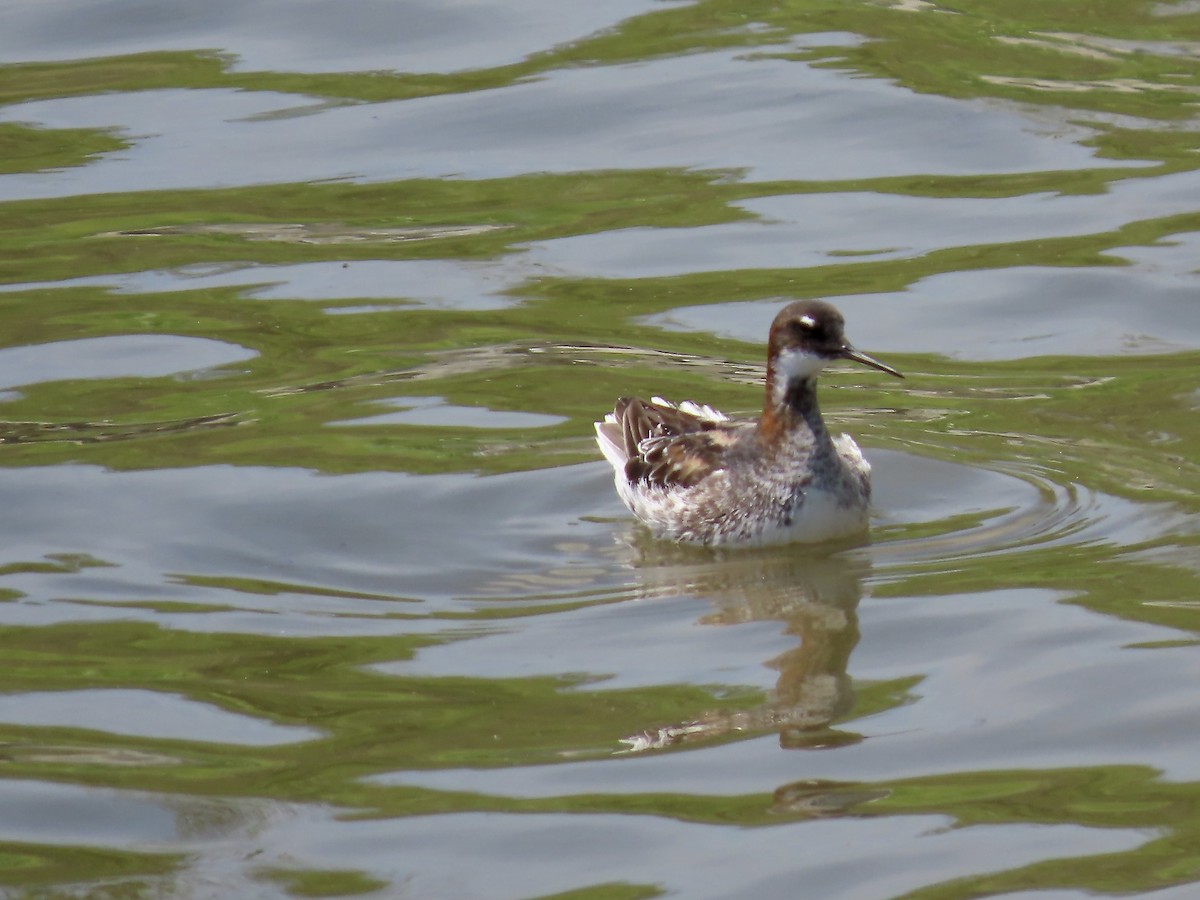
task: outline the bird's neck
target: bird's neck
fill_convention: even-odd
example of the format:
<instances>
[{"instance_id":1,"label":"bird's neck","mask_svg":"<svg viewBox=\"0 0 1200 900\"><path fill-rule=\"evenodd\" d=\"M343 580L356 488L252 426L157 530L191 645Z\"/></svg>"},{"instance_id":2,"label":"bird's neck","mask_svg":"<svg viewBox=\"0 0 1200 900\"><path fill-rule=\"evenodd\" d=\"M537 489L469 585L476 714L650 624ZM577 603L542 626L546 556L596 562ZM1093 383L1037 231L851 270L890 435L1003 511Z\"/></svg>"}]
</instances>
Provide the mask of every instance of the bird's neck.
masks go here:
<instances>
[{"instance_id":1,"label":"bird's neck","mask_svg":"<svg viewBox=\"0 0 1200 900\"><path fill-rule=\"evenodd\" d=\"M760 430L768 442L773 442L798 429L804 429L811 433L816 440L827 438L827 432L821 415L817 398L817 377L795 377L778 386L768 382L766 402L760 424Z\"/></svg>"}]
</instances>

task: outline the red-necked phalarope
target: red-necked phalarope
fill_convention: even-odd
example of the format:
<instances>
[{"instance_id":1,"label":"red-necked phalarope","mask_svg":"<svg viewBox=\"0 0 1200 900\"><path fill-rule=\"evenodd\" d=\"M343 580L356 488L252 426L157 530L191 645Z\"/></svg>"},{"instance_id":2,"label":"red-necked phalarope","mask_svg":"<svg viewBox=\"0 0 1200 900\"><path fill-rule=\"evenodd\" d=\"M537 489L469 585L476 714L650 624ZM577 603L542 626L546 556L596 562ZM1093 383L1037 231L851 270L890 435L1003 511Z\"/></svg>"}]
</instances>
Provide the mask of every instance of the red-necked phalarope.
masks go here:
<instances>
[{"instance_id":1,"label":"red-necked phalarope","mask_svg":"<svg viewBox=\"0 0 1200 900\"><path fill-rule=\"evenodd\" d=\"M820 413L816 393L817 375L835 359L850 359L903 379L903 374L854 348L845 340L843 316L830 304L814 300L792 302L777 315L770 329L764 412L757 421L735 422L710 407L688 401L677 406L656 396L648 402L635 398L619 398L613 412L595 425L600 449L615 471L616 490L629 510L659 537L700 544L814 542L849 536L866 529L870 494L869 465L850 435L830 436Z\"/></svg>"}]
</instances>

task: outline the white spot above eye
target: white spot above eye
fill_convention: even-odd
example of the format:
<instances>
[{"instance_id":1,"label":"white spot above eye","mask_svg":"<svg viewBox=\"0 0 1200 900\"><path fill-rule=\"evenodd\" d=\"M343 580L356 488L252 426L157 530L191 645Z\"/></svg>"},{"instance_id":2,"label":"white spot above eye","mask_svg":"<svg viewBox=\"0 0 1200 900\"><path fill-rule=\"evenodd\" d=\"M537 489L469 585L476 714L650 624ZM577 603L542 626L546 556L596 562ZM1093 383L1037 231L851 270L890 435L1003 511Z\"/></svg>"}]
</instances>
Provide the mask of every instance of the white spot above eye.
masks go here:
<instances>
[{"instance_id":1,"label":"white spot above eye","mask_svg":"<svg viewBox=\"0 0 1200 900\"><path fill-rule=\"evenodd\" d=\"M799 318L800 324L806 328L812 329L816 327L816 321L811 315L804 315Z\"/></svg>"}]
</instances>

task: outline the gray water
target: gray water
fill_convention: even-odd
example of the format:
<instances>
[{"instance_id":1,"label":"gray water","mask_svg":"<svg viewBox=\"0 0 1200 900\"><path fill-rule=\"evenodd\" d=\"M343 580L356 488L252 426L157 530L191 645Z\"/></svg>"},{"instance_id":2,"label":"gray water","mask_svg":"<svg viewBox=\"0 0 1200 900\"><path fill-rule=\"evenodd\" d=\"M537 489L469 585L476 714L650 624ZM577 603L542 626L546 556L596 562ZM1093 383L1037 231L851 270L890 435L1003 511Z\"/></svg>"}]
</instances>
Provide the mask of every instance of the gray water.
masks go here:
<instances>
[{"instance_id":1,"label":"gray water","mask_svg":"<svg viewBox=\"0 0 1200 900\"><path fill-rule=\"evenodd\" d=\"M1200 879L1200 717L1198 711L1200 307L1198 301L1200 14L1191 4L1065 3L1028 9L987 3L628 3L66 2L0 8L0 554L0 894L6 897L891 898L1193 897ZM905 382L840 367L821 380L826 418L856 436L875 468L871 539L857 544L714 553L653 542L621 507L590 430L620 394L662 394L752 416L760 399L765 329L781 304L798 297L827 297L845 312L852 341L906 372Z\"/></svg>"}]
</instances>

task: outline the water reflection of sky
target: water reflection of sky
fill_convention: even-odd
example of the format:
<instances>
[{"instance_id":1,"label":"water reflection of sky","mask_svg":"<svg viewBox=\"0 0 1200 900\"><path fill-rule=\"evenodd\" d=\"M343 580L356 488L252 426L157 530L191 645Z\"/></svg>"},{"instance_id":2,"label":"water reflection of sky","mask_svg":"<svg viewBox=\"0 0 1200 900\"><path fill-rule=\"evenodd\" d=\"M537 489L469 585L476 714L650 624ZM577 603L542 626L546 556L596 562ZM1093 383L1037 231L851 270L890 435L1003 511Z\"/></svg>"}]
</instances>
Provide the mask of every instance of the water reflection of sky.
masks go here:
<instances>
[{"instance_id":1,"label":"water reflection of sky","mask_svg":"<svg viewBox=\"0 0 1200 900\"><path fill-rule=\"evenodd\" d=\"M1046 356L1104 356L1133 353L1166 353L1200 348L1200 307L1191 302L1197 288L1194 272L1157 269L1152 273L1121 268L1078 271L1047 268L1014 268L988 271L986 280L976 273L949 273L922 280L903 292L832 297L847 317L852 342L870 351L921 352L973 360L999 360ZM774 300L683 308L647 318L646 322L673 329L704 331L757 343L781 305ZM1156 249L1142 248L1141 259L1153 259Z\"/></svg>"},{"instance_id":2,"label":"water reflection of sky","mask_svg":"<svg viewBox=\"0 0 1200 900\"><path fill-rule=\"evenodd\" d=\"M68 0L47 5L36 0L13 0L0 15L0 54L9 62L83 58L95 56L140 53L148 49L190 51L216 48L234 57L241 69L319 72L358 71L447 72L511 64L554 45L585 36L655 7L649 0L625 0L601 4L563 4L554 0L507 0L502 4L477 0L394 3L386 0L341 0L333 4L320 0L216 0L196 5L164 4L151 0L120 0L99 4L89 0Z\"/></svg>"},{"instance_id":3,"label":"water reflection of sky","mask_svg":"<svg viewBox=\"0 0 1200 900\"><path fill-rule=\"evenodd\" d=\"M241 286L253 297L319 300L381 298L445 309L496 309L519 302L522 285L542 277L664 278L698 271L785 268L914 257L956 246L965 233L977 244L1095 234L1117 229L1131 218L1178 216L1193 207L1197 173L1188 173L1118 182L1108 193L1092 195L1036 194L999 199L910 197L886 194L833 192L764 197L738 203L755 217L751 220L687 228L620 229L518 245L514 252L487 260L354 260L263 266L246 263L143 271L0 287L4 290L94 285L131 293ZM1196 347L1200 326L1190 321L1192 305L1179 301L1195 287L1194 239L1185 234L1157 246L1114 249L1111 255L1137 264L1120 270L1092 269L1086 274L1053 269L994 271L982 290L974 273L933 276L905 293L922 297L917 311L906 305L904 315L931 319L911 333L891 320L884 341L871 341L881 348L943 352L981 359L1050 354L1100 355L1139 349L1166 350ZM965 319L977 314L977 306L953 302L968 291L981 305L1003 306L1010 315L1005 325L983 337L989 348L951 347L942 342L973 333ZM735 315L739 329L711 328L755 343L762 339L770 317ZM683 326L691 314L680 310L662 319ZM723 313L713 308L703 318L720 324ZM858 304L855 297L839 298L850 314ZM172 241L166 236L130 237L131 241ZM1058 303L1042 304L1036 297L1063 297ZM1062 343L1028 346L1044 337ZM885 317L891 303L877 304ZM1137 294L1139 304L1123 302Z\"/></svg>"},{"instance_id":4,"label":"water reflection of sky","mask_svg":"<svg viewBox=\"0 0 1200 900\"><path fill-rule=\"evenodd\" d=\"M198 371L250 360L256 356L255 352L242 347L214 340L170 335L129 334L4 348L0 350L0 387L12 387L46 381L132 377L152 378Z\"/></svg>"},{"instance_id":5,"label":"water reflection of sky","mask_svg":"<svg viewBox=\"0 0 1200 900\"><path fill-rule=\"evenodd\" d=\"M625 65L552 71L540 79L496 89L373 104L326 107L316 115L279 117L279 111L302 109L311 103L295 96L227 90L162 90L32 102L2 109L0 121L23 121L56 128L115 128L135 145L78 170L0 177L0 199L61 196L79 193L221 186L341 178L373 180L422 177L495 178L538 172L672 167L743 170L750 179L826 180L936 173L950 175L1075 169L1096 165L1095 154L1078 143L1035 133L1017 110L912 93L879 79L847 79L839 73L790 61L713 52ZM856 119L871 125L857 136L845 116L852 108Z\"/></svg>"},{"instance_id":6,"label":"water reflection of sky","mask_svg":"<svg viewBox=\"0 0 1200 900\"><path fill-rule=\"evenodd\" d=\"M230 712L174 694L146 691L111 689L102 690L66 691L0 695L0 722L37 726L71 727L166 739L222 743L268 745L309 739L318 735L315 730L300 728L290 728ZM117 720L112 716L114 707L123 711Z\"/></svg>"}]
</instances>

